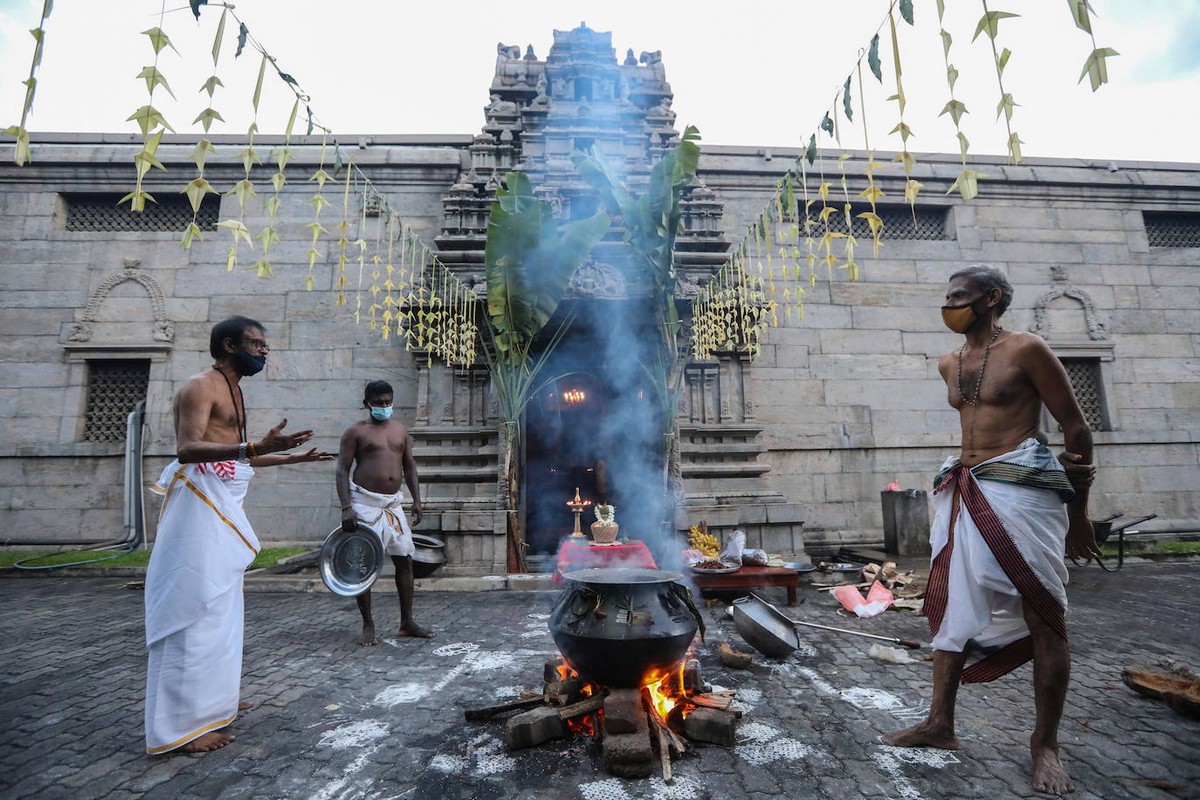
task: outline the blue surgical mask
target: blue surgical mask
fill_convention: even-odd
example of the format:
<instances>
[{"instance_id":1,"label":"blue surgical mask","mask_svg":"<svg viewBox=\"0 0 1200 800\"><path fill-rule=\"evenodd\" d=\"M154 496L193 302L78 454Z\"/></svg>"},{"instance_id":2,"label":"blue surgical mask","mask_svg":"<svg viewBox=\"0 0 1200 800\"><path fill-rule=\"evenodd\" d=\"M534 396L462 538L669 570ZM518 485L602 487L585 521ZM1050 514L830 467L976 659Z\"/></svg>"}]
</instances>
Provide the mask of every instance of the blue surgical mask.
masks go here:
<instances>
[{"instance_id":1,"label":"blue surgical mask","mask_svg":"<svg viewBox=\"0 0 1200 800\"><path fill-rule=\"evenodd\" d=\"M387 421L392 416L393 410L391 405L383 407L370 407L370 414L372 418L378 421Z\"/></svg>"},{"instance_id":2,"label":"blue surgical mask","mask_svg":"<svg viewBox=\"0 0 1200 800\"><path fill-rule=\"evenodd\" d=\"M267 360L265 356L255 356L244 350L238 350L234 355L234 367L240 376L245 377L251 376L256 374L264 369Z\"/></svg>"}]
</instances>

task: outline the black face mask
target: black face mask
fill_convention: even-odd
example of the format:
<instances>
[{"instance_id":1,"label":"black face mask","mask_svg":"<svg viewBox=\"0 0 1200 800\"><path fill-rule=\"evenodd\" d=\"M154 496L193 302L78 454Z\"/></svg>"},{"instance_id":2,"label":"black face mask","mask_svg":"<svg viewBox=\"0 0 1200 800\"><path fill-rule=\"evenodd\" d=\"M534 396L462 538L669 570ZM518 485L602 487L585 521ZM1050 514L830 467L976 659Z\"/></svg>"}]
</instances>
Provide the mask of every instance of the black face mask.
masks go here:
<instances>
[{"instance_id":1,"label":"black face mask","mask_svg":"<svg viewBox=\"0 0 1200 800\"><path fill-rule=\"evenodd\" d=\"M249 353L244 350L238 350L234 355L233 365L238 374L243 377L255 375L264 369L267 361L266 356L256 356Z\"/></svg>"}]
</instances>

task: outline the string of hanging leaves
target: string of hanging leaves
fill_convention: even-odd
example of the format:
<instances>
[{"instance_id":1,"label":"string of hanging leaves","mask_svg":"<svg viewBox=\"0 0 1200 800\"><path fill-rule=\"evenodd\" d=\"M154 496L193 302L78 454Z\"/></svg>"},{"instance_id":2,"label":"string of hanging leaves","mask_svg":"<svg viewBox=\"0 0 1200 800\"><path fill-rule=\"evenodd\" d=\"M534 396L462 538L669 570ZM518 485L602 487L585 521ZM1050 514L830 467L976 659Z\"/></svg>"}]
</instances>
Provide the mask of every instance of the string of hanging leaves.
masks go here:
<instances>
[{"instance_id":1,"label":"string of hanging leaves","mask_svg":"<svg viewBox=\"0 0 1200 800\"><path fill-rule=\"evenodd\" d=\"M229 19L237 22L235 59L249 46L261 55L252 102L253 118L244 148L235 155L243 164L243 177L225 192L238 200L238 216L217 222L234 237L227 253L227 269L236 268L240 246L262 248L249 268L264 279L274 273L269 254L281 238L276 223L292 149L293 129L303 107L309 137L319 128L322 136L319 165L309 182L317 184L309 200L313 207L304 288L314 290L322 236L330 235L320 216L331 203L324 193L327 182L341 183L341 219L337 225L336 305L347 306L347 293L355 292L354 316L386 340L400 334L407 348L430 350L451 363L470 364L474 359L476 297L439 260L354 163L343 163L341 147L331 130L317 121L309 96L250 32L229 3L216 3L221 9L212 48L213 73L201 88L208 102L192 123L204 131L190 157L197 174L184 188L194 215L180 239L185 250L202 236L197 219L205 197L219 192L206 177L206 167L218 152L208 137L214 124L224 122L213 101L222 86L218 68ZM717 350L741 348L756 356L766 327L803 316L804 283L813 286L819 262L830 278L839 270L857 278L855 218L866 224L877 257L884 225L876 204L885 196L874 174L889 165L877 161L867 133L863 60L881 86L880 31L886 23L890 37L892 66L898 121L890 133L900 136L900 151L891 161L900 163L904 173L904 200L914 209L922 184L913 177L916 160L907 147L913 132L905 115L907 100L902 79L901 40L894 14L914 25L912 0L892 0L883 21L843 82L801 155L776 184L774 193L694 303L693 350L696 358L708 358ZM167 47L179 55L163 28L165 1L156 26L144 31L155 57L136 77L146 83L148 100L129 117L140 129L143 144L134 157L135 186L122 200L137 212L155 200L144 187L150 168L166 170L156 154L166 132L174 130L154 104L156 90L173 94L159 62ZM268 66L294 96L282 146L270 155L275 165L270 195L262 202L268 222L256 235L245 225L247 205L258 196L252 173L263 163L254 146L260 101ZM818 138L823 132L842 148L838 104L847 123L854 124L854 82L867 160L863 168L864 186L854 195L869 207L855 216L845 165L851 154L838 154L842 208L833 203ZM977 196L980 174L968 164L969 143L960 123L968 108L954 94L959 72L950 59L952 38L944 23L945 0L936 2L950 97L939 116L949 116L959 141L962 170L948 191L969 200ZM1005 116L1008 152L1014 163L1022 160L1021 141L1011 122L1016 102L1004 84L1004 71L1013 53L997 44L1000 22L1018 15L991 8L982 0L983 12L972 40L987 35L1000 91L996 117ZM15 137L14 161L21 166L32 158L27 125L32 109L52 0L45 0L38 28L31 30L35 44L20 123L4 130ZM1091 38L1092 48L1079 79L1088 77L1093 92L1108 81L1106 60L1118 53L1096 44L1088 0L1067 0L1074 24ZM367 201L377 206L375 232L368 235ZM189 0L188 6L198 21L208 0ZM353 257L358 263L358 283L351 282L346 270ZM329 148L333 153L332 174L326 168ZM817 186L809 187L814 166Z\"/></svg>"},{"instance_id":2,"label":"string of hanging leaves","mask_svg":"<svg viewBox=\"0 0 1200 800\"><path fill-rule=\"evenodd\" d=\"M916 201L924 185L913 176L917 161L907 146L914 133L905 114L908 99L903 81L901 50L903 39L895 14L914 29L913 0L892 0L880 25L842 83L800 155L776 184L772 196L747 227L741 240L693 302L693 348L696 359L706 359L723 350L744 349L752 359L759 352L766 327L780 324L779 306L784 306L783 321L803 318L804 283L815 284L817 264L824 264L828 278L843 270L851 280L858 278L856 219L862 221L872 238L872 256L878 256L885 225L877 204L886 196L874 175L890 164L877 162L868 132L866 98L863 81L863 61L878 83L884 84L879 32L887 25L891 48L891 76L896 91L886 100L896 102L897 122L890 133L899 137L901 147L891 162L900 164L904 174L904 198L916 221ZM954 95L959 72L950 59L952 37L945 27L945 0L937 0L938 24L950 97L939 115L951 118L960 147L961 171L945 194L956 193L968 201L977 196L982 175L968 165L969 143L960 123L968 108ZM854 196L868 208L853 215L845 162L852 156L843 150L838 157L842 196L841 210L831 199L833 185L826 175L820 141L828 135L841 150L841 117L852 126L857 109L866 159L861 171L865 185ZM1004 85L1004 72L1013 52L996 44L1000 22L1018 15L989 8L986 0L981 0L984 8L972 41L986 33L1000 90L997 118L1004 115L1009 156L1015 164L1022 159L1021 140L1011 123L1016 101ZM1092 37L1092 49L1079 80L1089 76L1093 92L1108 79L1105 59L1118 53L1095 44L1088 0L1067 0L1075 26ZM853 88L859 89L856 110Z\"/></svg>"}]
</instances>

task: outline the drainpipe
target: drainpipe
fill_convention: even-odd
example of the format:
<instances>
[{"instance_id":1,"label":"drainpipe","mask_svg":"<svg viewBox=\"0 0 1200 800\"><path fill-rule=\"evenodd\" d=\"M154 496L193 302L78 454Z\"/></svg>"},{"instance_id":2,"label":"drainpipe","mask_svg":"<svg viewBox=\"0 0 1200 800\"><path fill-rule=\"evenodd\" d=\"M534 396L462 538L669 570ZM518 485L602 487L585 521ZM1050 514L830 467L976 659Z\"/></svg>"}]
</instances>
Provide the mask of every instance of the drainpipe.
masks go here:
<instances>
[{"instance_id":1,"label":"drainpipe","mask_svg":"<svg viewBox=\"0 0 1200 800\"><path fill-rule=\"evenodd\" d=\"M123 464L123 534L120 538L109 540L78 540L72 541L33 539L8 540L4 544L34 545L77 546L80 552L97 551L119 551L114 553L106 553L98 557L62 564L31 566L24 561L36 561L40 556L13 563L13 568L30 570L45 570L91 563L115 558L136 549L145 539L145 513L142 489L142 459L145 400L135 403L134 408L127 417L127 423Z\"/></svg>"}]
</instances>

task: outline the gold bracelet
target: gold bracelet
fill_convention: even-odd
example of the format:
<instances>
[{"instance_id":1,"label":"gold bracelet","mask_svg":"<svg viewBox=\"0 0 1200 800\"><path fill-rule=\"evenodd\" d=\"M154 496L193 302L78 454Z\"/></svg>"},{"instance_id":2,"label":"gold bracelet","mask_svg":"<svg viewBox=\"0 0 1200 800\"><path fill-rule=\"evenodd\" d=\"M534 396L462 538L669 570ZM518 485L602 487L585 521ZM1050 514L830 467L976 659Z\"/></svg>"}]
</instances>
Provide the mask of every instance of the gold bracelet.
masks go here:
<instances>
[{"instance_id":1,"label":"gold bracelet","mask_svg":"<svg viewBox=\"0 0 1200 800\"><path fill-rule=\"evenodd\" d=\"M254 442L248 442L247 446L250 458L257 458L256 448Z\"/></svg>"}]
</instances>

